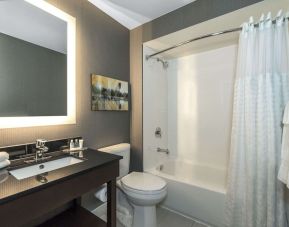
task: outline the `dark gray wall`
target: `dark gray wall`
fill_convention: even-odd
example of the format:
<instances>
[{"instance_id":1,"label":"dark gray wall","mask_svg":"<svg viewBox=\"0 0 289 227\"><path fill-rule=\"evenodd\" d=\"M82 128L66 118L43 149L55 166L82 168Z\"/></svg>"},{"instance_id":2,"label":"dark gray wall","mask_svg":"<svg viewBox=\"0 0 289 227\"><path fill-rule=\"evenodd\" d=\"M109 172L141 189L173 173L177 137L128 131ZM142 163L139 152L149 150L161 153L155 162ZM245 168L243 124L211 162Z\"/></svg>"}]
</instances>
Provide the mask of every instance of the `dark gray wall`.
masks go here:
<instances>
[{"instance_id":1,"label":"dark gray wall","mask_svg":"<svg viewBox=\"0 0 289 227\"><path fill-rule=\"evenodd\" d=\"M60 53L25 41L2 33L0 33L0 117L23 116L65 116L67 112L67 58L66 54Z\"/></svg>"},{"instance_id":2,"label":"dark gray wall","mask_svg":"<svg viewBox=\"0 0 289 227\"><path fill-rule=\"evenodd\" d=\"M151 22L147 23L143 25L143 42L145 42L171 33L194 25L205 21L225 14L264 0L202 0L198 0L156 19Z\"/></svg>"},{"instance_id":3,"label":"dark gray wall","mask_svg":"<svg viewBox=\"0 0 289 227\"><path fill-rule=\"evenodd\" d=\"M98 9L86 0L48 0L54 5L76 18L77 28L77 47L76 56L77 60L76 69L77 81L76 85L77 97L77 125L65 125L41 127L37 127L13 129L4 129L0 130L0 146L15 144L33 141L38 138L42 138L53 139L80 135L84 137L86 145L92 147L98 147L110 145L123 142L129 142L130 128L130 112L92 112L90 102L90 74L95 73L113 77L120 80L129 81L129 31L125 28Z\"/></svg>"},{"instance_id":4,"label":"dark gray wall","mask_svg":"<svg viewBox=\"0 0 289 227\"><path fill-rule=\"evenodd\" d=\"M130 129L131 135L130 139L131 141L131 170L135 170L140 171L143 167L142 149L143 151L143 135L142 126L143 122L142 119L143 114L142 109L143 111L142 90L143 90L142 85L142 27L133 30L130 34L130 68L131 94L131 104L132 108L131 115L131 131Z\"/></svg>"},{"instance_id":5,"label":"dark gray wall","mask_svg":"<svg viewBox=\"0 0 289 227\"><path fill-rule=\"evenodd\" d=\"M142 170L143 166L143 150L142 105L142 44L147 41L151 40L194 25L239 9L261 1L263 0L198 0L181 8L156 19L137 28L130 32L130 66L131 70L130 77L132 89L132 107L133 105L131 116L131 134L132 156L132 170Z\"/></svg>"}]
</instances>

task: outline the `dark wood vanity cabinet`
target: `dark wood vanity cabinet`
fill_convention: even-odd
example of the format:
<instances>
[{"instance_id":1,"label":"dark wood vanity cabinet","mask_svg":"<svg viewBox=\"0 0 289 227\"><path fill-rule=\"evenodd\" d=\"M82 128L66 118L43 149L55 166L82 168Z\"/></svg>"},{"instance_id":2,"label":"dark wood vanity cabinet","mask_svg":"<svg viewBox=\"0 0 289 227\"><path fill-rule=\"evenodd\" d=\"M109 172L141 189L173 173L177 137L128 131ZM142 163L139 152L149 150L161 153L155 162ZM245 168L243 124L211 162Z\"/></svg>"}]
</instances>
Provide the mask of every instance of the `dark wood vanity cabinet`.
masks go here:
<instances>
[{"instance_id":1,"label":"dark wood vanity cabinet","mask_svg":"<svg viewBox=\"0 0 289 227\"><path fill-rule=\"evenodd\" d=\"M106 226L106 223L79 206L82 195L106 183L108 187L108 217L107 226L112 227L116 227L116 178L119 174L119 161L115 159L106 163L96 167L62 179L62 178L52 184L38 190L36 188L32 192L25 195L20 195L16 198L0 204L0 222L2 227L27 226L31 226L32 221L40 218L50 212L74 200L73 207L42 224L44 226L53 226L70 227L75 226L79 227L100 226Z\"/></svg>"}]
</instances>

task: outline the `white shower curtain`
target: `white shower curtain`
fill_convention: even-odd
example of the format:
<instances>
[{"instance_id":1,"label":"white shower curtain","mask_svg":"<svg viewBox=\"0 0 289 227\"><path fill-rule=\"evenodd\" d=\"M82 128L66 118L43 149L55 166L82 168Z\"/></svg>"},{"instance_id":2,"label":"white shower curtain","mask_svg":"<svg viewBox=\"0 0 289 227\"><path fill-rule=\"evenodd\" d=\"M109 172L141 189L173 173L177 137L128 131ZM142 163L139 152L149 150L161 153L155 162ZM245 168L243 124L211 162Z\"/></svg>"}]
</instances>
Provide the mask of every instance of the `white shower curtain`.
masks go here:
<instances>
[{"instance_id":1,"label":"white shower curtain","mask_svg":"<svg viewBox=\"0 0 289 227\"><path fill-rule=\"evenodd\" d=\"M231 144L230 163L228 181L227 204L227 226L234 227L280 227L287 226L284 202L284 186L277 179L277 175L280 162L281 151L282 117L285 105L289 97L289 56L288 21L281 16L277 17L277 23L273 25L270 14L264 20L262 16L258 27L254 27L251 17L250 23L244 24L243 29L240 35L237 72L235 84Z\"/></svg>"}]
</instances>

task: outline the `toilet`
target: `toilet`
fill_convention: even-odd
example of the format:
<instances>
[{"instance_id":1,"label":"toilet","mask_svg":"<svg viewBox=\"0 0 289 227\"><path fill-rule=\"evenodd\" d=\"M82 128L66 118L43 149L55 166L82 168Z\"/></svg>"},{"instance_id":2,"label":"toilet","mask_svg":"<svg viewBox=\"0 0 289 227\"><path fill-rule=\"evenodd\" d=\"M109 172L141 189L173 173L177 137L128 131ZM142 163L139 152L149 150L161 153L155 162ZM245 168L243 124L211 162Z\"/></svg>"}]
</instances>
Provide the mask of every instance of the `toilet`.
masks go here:
<instances>
[{"instance_id":1,"label":"toilet","mask_svg":"<svg viewBox=\"0 0 289 227\"><path fill-rule=\"evenodd\" d=\"M154 175L148 173L136 172L129 173L130 153L130 144L124 143L116 145L99 149L99 151L106 152L121 156L124 158L119 162L120 168L120 175L117 182L117 186L124 192L128 200L133 207L134 208L133 227L156 227L156 205L162 201L166 197L167 191L167 183L161 178Z\"/></svg>"}]
</instances>

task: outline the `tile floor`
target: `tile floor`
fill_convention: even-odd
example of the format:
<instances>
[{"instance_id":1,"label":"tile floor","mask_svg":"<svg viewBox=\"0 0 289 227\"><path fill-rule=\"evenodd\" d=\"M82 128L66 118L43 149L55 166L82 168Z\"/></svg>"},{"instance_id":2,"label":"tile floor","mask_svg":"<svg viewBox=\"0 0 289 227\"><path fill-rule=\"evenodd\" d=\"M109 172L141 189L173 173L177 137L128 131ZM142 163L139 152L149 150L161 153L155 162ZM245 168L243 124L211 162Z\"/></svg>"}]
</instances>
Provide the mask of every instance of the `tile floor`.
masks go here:
<instances>
[{"instance_id":1,"label":"tile floor","mask_svg":"<svg viewBox=\"0 0 289 227\"><path fill-rule=\"evenodd\" d=\"M208 227L208 226L198 223L190 219L184 217L180 215L163 208L158 207L157 210L157 227ZM117 221L117 227L124 227L121 223Z\"/></svg>"},{"instance_id":2,"label":"tile floor","mask_svg":"<svg viewBox=\"0 0 289 227\"><path fill-rule=\"evenodd\" d=\"M207 226L196 222L190 219L189 219L165 209L158 207L157 210L157 221L158 227L207 227Z\"/></svg>"}]
</instances>

